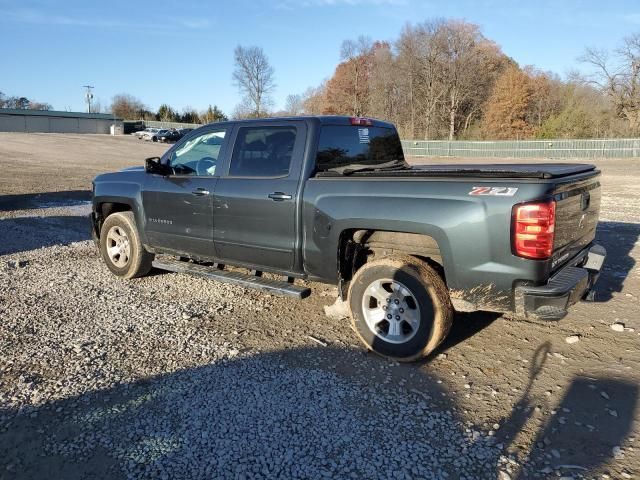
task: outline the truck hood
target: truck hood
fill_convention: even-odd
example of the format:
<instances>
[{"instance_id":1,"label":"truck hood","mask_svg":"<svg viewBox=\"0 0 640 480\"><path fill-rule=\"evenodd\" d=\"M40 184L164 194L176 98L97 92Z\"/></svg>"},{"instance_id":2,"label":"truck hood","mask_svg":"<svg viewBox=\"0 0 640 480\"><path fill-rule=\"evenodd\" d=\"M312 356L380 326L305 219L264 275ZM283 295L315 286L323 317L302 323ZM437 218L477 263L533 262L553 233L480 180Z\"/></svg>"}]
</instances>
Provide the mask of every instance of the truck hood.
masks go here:
<instances>
[{"instance_id":1,"label":"truck hood","mask_svg":"<svg viewBox=\"0 0 640 480\"><path fill-rule=\"evenodd\" d=\"M146 170L144 166L131 166L133 167L128 167L121 170L119 171L123 172L142 171Z\"/></svg>"}]
</instances>

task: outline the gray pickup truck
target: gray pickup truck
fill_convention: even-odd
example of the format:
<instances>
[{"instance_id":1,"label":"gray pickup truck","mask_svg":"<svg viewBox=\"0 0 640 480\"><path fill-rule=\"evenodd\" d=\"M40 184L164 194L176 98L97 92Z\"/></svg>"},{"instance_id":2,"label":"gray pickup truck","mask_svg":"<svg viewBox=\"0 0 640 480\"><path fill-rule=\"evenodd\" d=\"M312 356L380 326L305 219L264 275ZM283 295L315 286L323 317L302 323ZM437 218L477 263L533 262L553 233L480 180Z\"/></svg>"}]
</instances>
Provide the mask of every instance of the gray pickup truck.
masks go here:
<instances>
[{"instance_id":1,"label":"gray pickup truck","mask_svg":"<svg viewBox=\"0 0 640 480\"><path fill-rule=\"evenodd\" d=\"M528 318L560 320L574 302L590 297L607 252L594 242L600 203L600 172L589 164L553 164L437 165L410 167L405 161L398 133L392 124L365 118L321 116L238 121L209 124L189 133L160 157L146 159L146 166L100 175L93 180L92 231L105 263L114 274L125 279L145 275L152 267L197 275L303 299L311 290L294 282L301 279L337 285L340 296L348 302L355 330L369 350L402 361L416 360L434 350L449 331L455 311L509 312Z\"/></svg>"}]
</instances>

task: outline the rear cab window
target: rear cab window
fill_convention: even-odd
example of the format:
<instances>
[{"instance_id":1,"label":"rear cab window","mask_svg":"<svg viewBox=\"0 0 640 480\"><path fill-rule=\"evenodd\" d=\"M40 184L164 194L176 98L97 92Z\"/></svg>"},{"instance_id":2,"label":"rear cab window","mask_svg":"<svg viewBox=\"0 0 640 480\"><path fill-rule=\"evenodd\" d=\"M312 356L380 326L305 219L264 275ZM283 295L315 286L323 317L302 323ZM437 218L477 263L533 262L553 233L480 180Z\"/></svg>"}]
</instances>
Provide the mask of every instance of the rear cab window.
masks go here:
<instances>
[{"instance_id":1,"label":"rear cab window","mask_svg":"<svg viewBox=\"0 0 640 480\"><path fill-rule=\"evenodd\" d=\"M343 173L351 170L384 168L396 166L406 166L400 138L395 128L369 125L323 125L320 132L316 163L316 172L332 172Z\"/></svg>"}]
</instances>

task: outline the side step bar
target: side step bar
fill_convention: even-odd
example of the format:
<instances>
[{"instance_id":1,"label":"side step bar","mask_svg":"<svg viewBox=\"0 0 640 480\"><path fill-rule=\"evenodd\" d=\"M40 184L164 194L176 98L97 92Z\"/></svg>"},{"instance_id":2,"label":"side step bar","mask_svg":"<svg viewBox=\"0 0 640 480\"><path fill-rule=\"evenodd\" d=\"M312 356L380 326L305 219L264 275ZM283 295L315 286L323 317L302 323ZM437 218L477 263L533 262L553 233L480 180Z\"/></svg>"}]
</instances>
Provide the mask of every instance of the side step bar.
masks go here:
<instances>
[{"instance_id":1,"label":"side step bar","mask_svg":"<svg viewBox=\"0 0 640 480\"><path fill-rule=\"evenodd\" d=\"M243 287L259 289L275 295L290 296L302 299L307 298L311 292L310 288L298 286L286 281L272 280L257 276L248 275L238 272L227 271L214 267L209 267L183 261L173 260L154 260L152 264L155 268L178 273L187 273L195 276L199 276L222 282L238 285Z\"/></svg>"}]
</instances>

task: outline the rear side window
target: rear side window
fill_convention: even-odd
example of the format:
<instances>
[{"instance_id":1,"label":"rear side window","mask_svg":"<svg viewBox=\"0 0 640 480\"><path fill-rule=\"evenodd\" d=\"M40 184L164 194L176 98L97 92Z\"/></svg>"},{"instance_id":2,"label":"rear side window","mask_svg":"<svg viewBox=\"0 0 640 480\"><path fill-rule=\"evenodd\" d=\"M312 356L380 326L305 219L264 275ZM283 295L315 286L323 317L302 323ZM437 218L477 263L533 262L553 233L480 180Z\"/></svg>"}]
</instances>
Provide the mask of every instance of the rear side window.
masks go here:
<instances>
[{"instance_id":1,"label":"rear side window","mask_svg":"<svg viewBox=\"0 0 640 480\"><path fill-rule=\"evenodd\" d=\"M347 166L375 167L393 161L404 162L404 157L400 139L395 129L382 127L344 125L327 125L322 127L320 135L317 157L317 171L324 171Z\"/></svg>"},{"instance_id":2,"label":"rear side window","mask_svg":"<svg viewBox=\"0 0 640 480\"><path fill-rule=\"evenodd\" d=\"M229 176L262 177L278 177L288 175L296 136L296 127L275 126L273 127L246 127L240 128L235 144L229 172Z\"/></svg>"}]
</instances>

